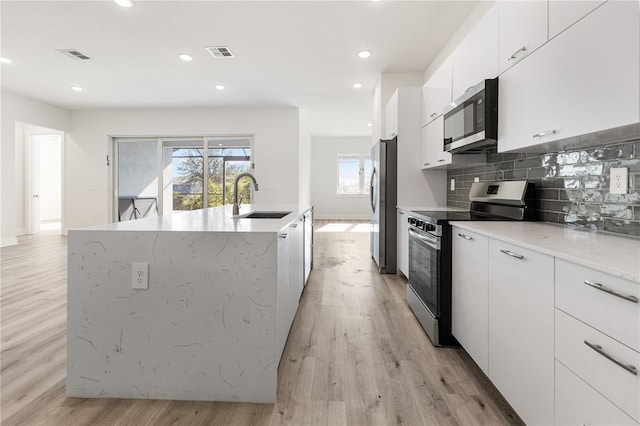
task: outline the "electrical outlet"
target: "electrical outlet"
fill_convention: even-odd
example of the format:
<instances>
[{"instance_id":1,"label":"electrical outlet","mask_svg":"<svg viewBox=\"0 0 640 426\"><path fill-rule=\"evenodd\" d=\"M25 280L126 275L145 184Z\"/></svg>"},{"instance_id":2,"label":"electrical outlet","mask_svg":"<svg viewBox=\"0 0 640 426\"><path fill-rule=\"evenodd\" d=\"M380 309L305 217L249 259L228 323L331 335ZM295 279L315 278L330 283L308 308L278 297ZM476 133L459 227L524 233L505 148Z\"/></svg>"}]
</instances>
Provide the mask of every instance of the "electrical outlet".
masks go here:
<instances>
[{"instance_id":1,"label":"electrical outlet","mask_svg":"<svg viewBox=\"0 0 640 426\"><path fill-rule=\"evenodd\" d=\"M610 168L610 188L609 192L612 194L628 194L628 168Z\"/></svg>"},{"instance_id":2,"label":"electrical outlet","mask_svg":"<svg viewBox=\"0 0 640 426\"><path fill-rule=\"evenodd\" d=\"M474 182L480 182L480 178L478 177L474 177Z\"/></svg>"},{"instance_id":3,"label":"electrical outlet","mask_svg":"<svg viewBox=\"0 0 640 426\"><path fill-rule=\"evenodd\" d=\"M132 289L148 289L148 263L132 263Z\"/></svg>"},{"instance_id":4,"label":"electrical outlet","mask_svg":"<svg viewBox=\"0 0 640 426\"><path fill-rule=\"evenodd\" d=\"M451 179L450 184L450 190L453 191L455 190L455 179Z\"/></svg>"}]
</instances>

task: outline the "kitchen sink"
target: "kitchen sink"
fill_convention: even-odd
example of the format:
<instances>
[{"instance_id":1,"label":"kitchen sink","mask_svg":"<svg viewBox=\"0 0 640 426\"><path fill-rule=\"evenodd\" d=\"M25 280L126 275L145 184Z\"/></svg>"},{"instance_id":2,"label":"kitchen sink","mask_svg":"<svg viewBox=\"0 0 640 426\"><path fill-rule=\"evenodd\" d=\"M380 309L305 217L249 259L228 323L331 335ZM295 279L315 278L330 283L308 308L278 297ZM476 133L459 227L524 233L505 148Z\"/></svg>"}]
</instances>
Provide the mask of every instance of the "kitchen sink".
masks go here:
<instances>
[{"instance_id":1,"label":"kitchen sink","mask_svg":"<svg viewBox=\"0 0 640 426\"><path fill-rule=\"evenodd\" d=\"M240 218L257 219L279 219L284 217L291 213L291 211L284 212L268 211L255 211L238 217Z\"/></svg>"}]
</instances>

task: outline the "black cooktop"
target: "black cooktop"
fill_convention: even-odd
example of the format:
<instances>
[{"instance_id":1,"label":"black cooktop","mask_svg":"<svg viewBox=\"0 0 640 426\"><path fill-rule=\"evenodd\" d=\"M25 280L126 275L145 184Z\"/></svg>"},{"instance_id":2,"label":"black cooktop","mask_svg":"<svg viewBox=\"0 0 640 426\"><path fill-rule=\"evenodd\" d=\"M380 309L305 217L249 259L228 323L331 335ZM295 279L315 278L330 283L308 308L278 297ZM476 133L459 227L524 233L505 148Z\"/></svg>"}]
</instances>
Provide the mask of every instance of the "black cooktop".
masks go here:
<instances>
[{"instance_id":1,"label":"black cooktop","mask_svg":"<svg viewBox=\"0 0 640 426\"><path fill-rule=\"evenodd\" d=\"M415 215L423 216L423 219L430 219L434 221L442 222L447 221L465 221L472 220L472 213L469 211L412 211Z\"/></svg>"},{"instance_id":2,"label":"black cooktop","mask_svg":"<svg viewBox=\"0 0 640 426\"><path fill-rule=\"evenodd\" d=\"M500 221L523 220L533 220L532 212L528 209L508 206L493 206L483 205L484 211L420 211L412 211L411 213L421 220L434 224L442 225L452 221Z\"/></svg>"}]
</instances>

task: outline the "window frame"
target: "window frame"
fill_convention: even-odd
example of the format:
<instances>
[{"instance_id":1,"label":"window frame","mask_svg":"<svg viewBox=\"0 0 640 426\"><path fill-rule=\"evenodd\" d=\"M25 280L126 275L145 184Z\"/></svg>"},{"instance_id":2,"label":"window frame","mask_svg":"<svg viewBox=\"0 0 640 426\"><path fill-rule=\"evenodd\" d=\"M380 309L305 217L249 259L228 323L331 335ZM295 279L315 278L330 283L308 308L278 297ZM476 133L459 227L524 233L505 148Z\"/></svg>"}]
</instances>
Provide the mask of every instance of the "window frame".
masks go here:
<instances>
[{"instance_id":1,"label":"window frame","mask_svg":"<svg viewBox=\"0 0 640 426\"><path fill-rule=\"evenodd\" d=\"M360 198L369 196L369 192L364 192L369 189L368 184L365 180L365 160L368 156L370 162L372 159L371 153L337 153L336 172L336 196L341 197L349 197ZM357 157L359 165L359 192L355 193L344 193L340 192L340 160L345 157Z\"/></svg>"}]
</instances>

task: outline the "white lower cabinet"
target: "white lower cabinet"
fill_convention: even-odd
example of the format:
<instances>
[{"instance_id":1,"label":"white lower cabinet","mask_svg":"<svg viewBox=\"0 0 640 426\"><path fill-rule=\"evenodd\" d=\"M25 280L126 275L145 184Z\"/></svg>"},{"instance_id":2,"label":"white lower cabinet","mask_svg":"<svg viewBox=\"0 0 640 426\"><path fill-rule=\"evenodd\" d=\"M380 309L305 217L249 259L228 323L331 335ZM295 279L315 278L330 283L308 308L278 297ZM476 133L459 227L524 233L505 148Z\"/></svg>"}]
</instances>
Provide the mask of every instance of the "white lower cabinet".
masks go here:
<instances>
[{"instance_id":1,"label":"white lower cabinet","mask_svg":"<svg viewBox=\"0 0 640 426\"><path fill-rule=\"evenodd\" d=\"M282 232L278 234L277 249L277 316L277 351L278 349L277 359L280 360L287 339L291 324L291 311L290 270L289 265L291 260L288 237L288 232Z\"/></svg>"},{"instance_id":2,"label":"white lower cabinet","mask_svg":"<svg viewBox=\"0 0 640 426\"><path fill-rule=\"evenodd\" d=\"M556 321L555 358L570 370L603 400L599 405L588 396L564 388L565 384L556 380L556 394L571 402L565 407L560 407L556 399L556 423L585 418L585 424L629 424L628 417L636 422L640 422L640 337L640 287L637 283L590 268L556 258L555 287ZM607 410L608 405L616 406L616 410ZM593 407L601 407L601 414Z\"/></svg>"},{"instance_id":3,"label":"white lower cabinet","mask_svg":"<svg viewBox=\"0 0 640 426\"><path fill-rule=\"evenodd\" d=\"M567 367L605 397L634 419L640 419L640 378L637 374L640 367L640 354L619 342L567 314L556 308L555 358Z\"/></svg>"},{"instance_id":4,"label":"white lower cabinet","mask_svg":"<svg viewBox=\"0 0 640 426\"><path fill-rule=\"evenodd\" d=\"M554 258L550 256L490 238L489 243L489 377L510 404L527 424L552 424L554 419Z\"/></svg>"},{"instance_id":5,"label":"white lower cabinet","mask_svg":"<svg viewBox=\"0 0 640 426\"><path fill-rule=\"evenodd\" d=\"M489 375L488 366L488 314L489 310L488 289L488 238L472 232L453 227L452 232L452 329L453 335L485 374Z\"/></svg>"},{"instance_id":6,"label":"white lower cabinet","mask_svg":"<svg viewBox=\"0 0 640 426\"><path fill-rule=\"evenodd\" d=\"M304 218L300 218L287 228L280 232L277 237L277 311L277 359L280 359L296 313L304 286Z\"/></svg>"},{"instance_id":7,"label":"white lower cabinet","mask_svg":"<svg viewBox=\"0 0 640 426\"><path fill-rule=\"evenodd\" d=\"M636 425L637 423L602 395L577 376L560 362L555 361L555 425L562 425Z\"/></svg>"},{"instance_id":8,"label":"white lower cabinet","mask_svg":"<svg viewBox=\"0 0 640 426\"><path fill-rule=\"evenodd\" d=\"M398 209L397 216L397 266L400 271L405 277L409 278L409 248L408 233L409 231L408 216L406 212Z\"/></svg>"},{"instance_id":9,"label":"white lower cabinet","mask_svg":"<svg viewBox=\"0 0 640 426\"><path fill-rule=\"evenodd\" d=\"M587 425L617 425L640 424L640 353L637 349L640 332L640 288L637 283L593 269L454 226L452 230L452 329L455 337L523 420L528 424Z\"/></svg>"}]
</instances>

